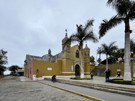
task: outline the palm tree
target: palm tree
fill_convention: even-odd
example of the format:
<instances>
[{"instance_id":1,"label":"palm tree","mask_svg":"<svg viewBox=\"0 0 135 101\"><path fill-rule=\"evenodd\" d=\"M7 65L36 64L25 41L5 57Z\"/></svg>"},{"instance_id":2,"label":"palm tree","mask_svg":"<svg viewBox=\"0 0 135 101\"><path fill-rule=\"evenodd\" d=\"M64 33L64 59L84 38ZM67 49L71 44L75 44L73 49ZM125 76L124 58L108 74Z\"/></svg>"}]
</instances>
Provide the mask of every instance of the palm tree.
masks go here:
<instances>
[{"instance_id":1,"label":"palm tree","mask_svg":"<svg viewBox=\"0 0 135 101\"><path fill-rule=\"evenodd\" d=\"M83 61L83 43L86 41L90 40L94 42L97 42L98 40L96 36L95 36L91 27L93 26L93 24L94 20L88 20L88 21L85 26L79 25L80 26L76 25L77 27L77 32L69 37L65 43L64 44L70 43L71 42L75 42L75 41L79 43L78 47L81 52L81 78L84 78L84 74Z\"/></svg>"},{"instance_id":2,"label":"palm tree","mask_svg":"<svg viewBox=\"0 0 135 101\"><path fill-rule=\"evenodd\" d=\"M122 49L118 49L116 54L116 58L120 58L120 56L123 60L124 56L124 48L120 48Z\"/></svg>"},{"instance_id":3,"label":"palm tree","mask_svg":"<svg viewBox=\"0 0 135 101\"><path fill-rule=\"evenodd\" d=\"M90 62L93 63L95 62L95 60L94 56L90 56Z\"/></svg>"},{"instance_id":4,"label":"palm tree","mask_svg":"<svg viewBox=\"0 0 135 101\"><path fill-rule=\"evenodd\" d=\"M6 69L7 68L3 65L7 64L7 55L6 57L7 51L4 51L2 48L0 51L0 75L3 75L3 73Z\"/></svg>"},{"instance_id":5,"label":"palm tree","mask_svg":"<svg viewBox=\"0 0 135 101\"><path fill-rule=\"evenodd\" d=\"M131 74L130 59L130 34L132 31L130 29L130 25L129 21L132 20L134 20L135 18L135 1L131 0L133 1L129 0L108 0L107 4L110 5L116 10L117 14L114 16L109 20L103 20L103 23L101 23L99 32L100 38L105 35L108 30L114 27L119 24L123 21L125 25L125 43L124 58L124 81L131 81Z\"/></svg>"},{"instance_id":6,"label":"palm tree","mask_svg":"<svg viewBox=\"0 0 135 101\"><path fill-rule=\"evenodd\" d=\"M111 57L114 61L116 63L118 59L118 58L122 58L122 59L121 63L123 61L124 53L124 48L120 48L122 49L117 49L112 55Z\"/></svg>"},{"instance_id":7,"label":"palm tree","mask_svg":"<svg viewBox=\"0 0 135 101\"><path fill-rule=\"evenodd\" d=\"M108 44L110 45L102 44L101 49L102 47L102 53L105 54L106 54L106 71L108 68L108 55L111 56L113 52L117 50L117 46L113 44L115 44L115 42L111 42L113 43Z\"/></svg>"},{"instance_id":8,"label":"palm tree","mask_svg":"<svg viewBox=\"0 0 135 101\"><path fill-rule=\"evenodd\" d=\"M7 55L6 57L7 51L4 51L2 48L0 51L0 66L2 66L6 64L7 64Z\"/></svg>"},{"instance_id":9,"label":"palm tree","mask_svg":"<svg viewBox=\"0 0 135 101\"><path fill-rule=\"evenodd\" d=\"M1 66L0 64L0 75L3 75L3 72L6 71L7 68L5 66Z\"/></svg>"}]
</instances>

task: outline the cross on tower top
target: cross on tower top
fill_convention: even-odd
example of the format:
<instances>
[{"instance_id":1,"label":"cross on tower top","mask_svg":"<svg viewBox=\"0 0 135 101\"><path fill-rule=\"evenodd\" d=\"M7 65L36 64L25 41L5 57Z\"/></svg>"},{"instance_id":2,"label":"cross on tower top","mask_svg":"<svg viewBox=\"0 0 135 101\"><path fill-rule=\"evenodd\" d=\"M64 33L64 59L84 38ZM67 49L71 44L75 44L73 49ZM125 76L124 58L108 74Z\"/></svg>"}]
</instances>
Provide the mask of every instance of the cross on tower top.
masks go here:
<instances>
[{"instance_id":1,"label":"cross on tower top","mask_svg":"<svg viewBox=\"0 0 135 101\"><path fill-rule=\"evenodd\" d=\"M65 30L67 34L67 29L65 29Z\"/></svg>"},{"instance_id":2,"label":"cross on tower top","mask_svg":"<svg viewBox=\"0 0 135 101\"><path fill-rule=\"evenodd\" d=\"M67 29L65 29L66 33L65 37L66 36L67 38Z\"/></svg>"}]
</instances>

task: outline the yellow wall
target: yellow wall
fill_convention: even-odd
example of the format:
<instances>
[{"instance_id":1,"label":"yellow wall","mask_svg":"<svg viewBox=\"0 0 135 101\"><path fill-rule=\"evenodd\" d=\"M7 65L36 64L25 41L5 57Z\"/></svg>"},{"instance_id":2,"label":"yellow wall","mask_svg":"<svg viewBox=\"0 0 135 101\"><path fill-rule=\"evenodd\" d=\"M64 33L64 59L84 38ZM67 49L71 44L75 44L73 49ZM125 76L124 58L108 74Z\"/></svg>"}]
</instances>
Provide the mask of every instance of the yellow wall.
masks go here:
<instances>
[{"instance_id":1,"label":"yellow wall","mask_svg":"<svg viewBox=\"0 0 135 101\"><path fill-rule=\"evenodd\" d=\"M72 61L69 59L62 59L62 72L73 72L71 71Z\"/></svg>"},{"instance_id":2,"label":"yellow wall","mask_svg":"<svg viewBox=\"0 0 135 101\"><path fill-rule=\"evenodd\" d=\"M70 52L72 59L79 61L78 60L80 61L81 59L81 52L79 50L79 58L76 58L76 50L78 50L78 45L76 45L72 47L71 50L71 54Z\"/></svg>"},{"instance_id":3,"label":"yellow wall","mask_svg":"<svg viewBox=\"0 0 135 101\"><path fill-rule=\"evenodd\" d=\"M55 63L53 63L45 61L40 61L34 60L33 63L33 75L34 73L37 77L46 76L51 76L55 74L56 75L61 75L61 60L57 60L57 62ZM48 68L52 68L52 70L48 70ZM39 69L39 71L37 74L37 69Z\"/></svg>"},{"instance_id":4,"label":"yellow wall","mask_svg":"<svg viewBox=\"0 0 135 101\"><path fill-rule=\"evenodd\" d=\"M109 64L109 68L111 71L111 76L116 76L117 74L117 69L120 69L121 71L121 75L124 75L124 64L111 64L110 66ZM96 67L98 69L102 69L107 67L105 65L101 65ZM133 75L133 63L131 63L131 75Z\"/></svg>"},{"instance_id":5,"label":"yellow wall","mask_svg":"<svg viewBox=\"0 0 135 101\"><path fill-rule=\"evenodd\" d=\"M33 60L33 76L34 74L38 77L46 76L50 76L54 75L54 74L58 76L59 75L66 75L64 76L71 75L75 75L75 67L77 63L80 67L80 73L81 71L81 53L79 50L79 58L76 58L76 50L78 50L78 45L74 45L76 46L70 47L70 50L66 50L62 51L62 58L58 60L55 62L49 62L45 61ZM90 72L91 71L92 71L95 66L94 65L90 65L89 49L86 49L84 50L86 54L83 54L84 58L84 71L86 75L87 73L87 76ZM52 68L52 70L48 70L48 68ZM37 69L39 69L39 72L37 72ZM73 71L72 69L73 66Z\"/></svg>"},{"instance_id":6,"label":"yellow wall","mask_svg":"<svg viewBox=\"0 0 135 101\"><path fill-rule=\"evenodd\" d=\"M76 45L72 47L71 46L70 51L63 51L62 56L63 57L62 62L62 72L71 72L75 72L75 67L77 63L80 67L81 69L81 53L79 50L79 58L76 58L76 50L78 50L78 45ZM84 65L84 72L87 72L84 74L90 74L90 70L91 71L94 69L95 65L90 65L90 55L89 57L90 53L89 54L90 50L87 48L85 49L84 50L85 54L84 52L83 56L84 57L83 60L85 62ZM73 74L75 73L70 73L66 74L67 73L63 73L63 75L68 75L69 74L69 75ZM73 66L73 71L72 71L71 67Z\"/></svg>"}]
</instances>

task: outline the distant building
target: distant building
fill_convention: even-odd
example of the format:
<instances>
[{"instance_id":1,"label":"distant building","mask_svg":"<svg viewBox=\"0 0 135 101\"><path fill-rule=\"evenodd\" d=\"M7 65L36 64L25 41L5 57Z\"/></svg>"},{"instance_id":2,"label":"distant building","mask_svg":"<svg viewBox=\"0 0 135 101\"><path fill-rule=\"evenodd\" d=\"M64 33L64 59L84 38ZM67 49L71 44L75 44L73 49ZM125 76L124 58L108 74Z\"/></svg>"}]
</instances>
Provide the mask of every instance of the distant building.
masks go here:
<instances>
[{"instance_id":1,"label":"distant building","mask_svg":"<svg viewBox=\"0 0 135 101\"><path fill-rule=\"evenodd\" d=\"M16 73L20 76L24 76L24 68L18 68L16 71Z\"/></svg>"},{"instance_id":2,"label":"distant building","mask_svg":"<svg viewBox=\"0 0 135 101\"><path fill-rule=\"evenodd\" d=\"M66 41L68 37L67 36L67 32L65 36L65 37L62 41L62 51L59 53L53 56L50 49L48 50L48 54L42 56L42 57L30 55L26 55L25 64L24 63L25 69L25 76L34 80L34 79L38 78L37 77L42 79L46 76L51 76L55 74L55 75L60 76L80 76L81 68L81 53L78 48L78 45L71 47L71 44L68 44L64 46L64 42ZM84 66L84 73L85 75L89 75L91 70L93 70L94 66L95 65L90 66L90 50L87 46L87 43L84 49L83 48Z\"/></svg>"}]
</instances>

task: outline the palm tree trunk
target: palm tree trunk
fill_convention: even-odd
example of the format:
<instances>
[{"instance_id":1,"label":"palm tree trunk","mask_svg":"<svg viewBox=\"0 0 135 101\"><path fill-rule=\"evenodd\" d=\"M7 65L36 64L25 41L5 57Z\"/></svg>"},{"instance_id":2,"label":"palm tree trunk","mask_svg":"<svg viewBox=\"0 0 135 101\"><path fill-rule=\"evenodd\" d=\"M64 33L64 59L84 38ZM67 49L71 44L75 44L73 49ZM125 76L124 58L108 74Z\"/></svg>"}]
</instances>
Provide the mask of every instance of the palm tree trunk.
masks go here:
<instances>
[{"instance_id":1,"label":"palm tree trunk","mask_svg":"<svg viewBox=\"0 0 135 101\"><path fill-rule=\"evenodd\" d=\"M101 54L100 52L99 57L100 60L99 65L101 62Z\"/></svg>"},{"instance_id":2,"label":"palm tree trunk","mask_svg":"<svg viewBox=\"0 0 135 101\"><path fill-rule=\"evenodd\" d=\"M108 70L108 55L106 53L106 70Z\"/></svg>"},{"instance_id":3,"label":"palm tree trunk","mask_svg":"<svg viewBox=\"0 0 135 101\"><path fill-rule=\"evenodd\" d=\"M130 30L129 19L126 19L125 22L125 43L124 56L124 81L131 81L131 72L130 59Z\"/></svg>"},{"instance_id":4,"label":"palm tree trunk","mask_svg":"<svg viewBox=\"0 0 135 101\"><path fill-rule=\"evenodd\" d=\"M128 31L129 32L125 32L125 44L124 57L124 81L131 81L131 73L130 60L130 32Z\"/></svg>"},{"instance_id":5,"label":"palm tree trunk","mask_svg":"<svg viewBox=\"0 0 135 101\"><path fill-rule=\"evenodd\" d=\"M83 60L83 46L81 46L81 76L79 77L84 78L84 73Z\"/></svg>"}]
</instances>

